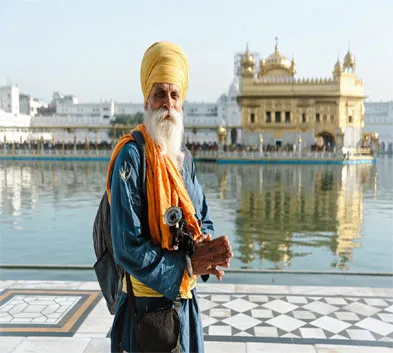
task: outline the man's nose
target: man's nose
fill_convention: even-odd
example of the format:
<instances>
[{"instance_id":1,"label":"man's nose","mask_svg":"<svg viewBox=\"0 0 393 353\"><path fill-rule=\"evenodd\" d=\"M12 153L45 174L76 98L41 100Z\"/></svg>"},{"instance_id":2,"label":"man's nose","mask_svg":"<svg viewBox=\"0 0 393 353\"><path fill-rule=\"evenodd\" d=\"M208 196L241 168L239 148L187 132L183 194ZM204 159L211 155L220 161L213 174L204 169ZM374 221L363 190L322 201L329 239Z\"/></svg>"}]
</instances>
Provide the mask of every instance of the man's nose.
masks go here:
<instances>
[{"instance_id":1,"label":"man's nose","mask_svg":"<svg viewBox=\"0 0 393 353\"><path fill-rule=\"evenodd\" d=\"M173 102L171 97L170 94L167 94L165 100L163 104L163 107L169 110L173 108Z\"/></svg>"}]
</instances>

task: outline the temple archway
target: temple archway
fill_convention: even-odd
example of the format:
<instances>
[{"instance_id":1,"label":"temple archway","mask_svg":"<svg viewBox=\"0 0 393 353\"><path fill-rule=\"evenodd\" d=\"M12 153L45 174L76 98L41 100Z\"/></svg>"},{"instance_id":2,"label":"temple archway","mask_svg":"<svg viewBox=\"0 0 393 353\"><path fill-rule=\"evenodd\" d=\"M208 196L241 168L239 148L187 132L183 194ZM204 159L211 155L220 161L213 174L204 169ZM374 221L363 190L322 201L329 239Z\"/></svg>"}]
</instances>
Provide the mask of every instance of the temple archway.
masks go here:
<instances>
[{"instance_id":1,"label":"temple archway","mask_svg":"<svg viewBox=\"0 0 393 353\"><path fill-rule=\"evenodd\" d=\"M326 131L323 131L316 136L319 137L323 138L324 145L327 147L333 147L335 144L335 140L334 135Z\"/></svg>"}]
</instances>

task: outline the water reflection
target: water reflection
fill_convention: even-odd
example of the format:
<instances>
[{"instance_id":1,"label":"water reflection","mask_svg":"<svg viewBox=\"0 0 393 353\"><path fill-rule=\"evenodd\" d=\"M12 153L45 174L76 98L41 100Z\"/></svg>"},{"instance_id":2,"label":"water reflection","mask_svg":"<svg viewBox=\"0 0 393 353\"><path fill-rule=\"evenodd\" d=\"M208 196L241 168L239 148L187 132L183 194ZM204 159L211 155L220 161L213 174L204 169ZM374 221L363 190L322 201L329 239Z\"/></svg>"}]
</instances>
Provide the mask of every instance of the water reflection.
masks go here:
<instances>
[{"instance_id":1,"label":"water reflection","mask_svg":"<svg viewBox=\"0 0 393 353\"><path fill-rule=\"evenodd\" d=\"M44 162L40 161L32 162L10 161L2 161L0 164L0 213L16 216L21 215L21 209L33 209L40 199L49 198L53 207L74 207L69 201L73 197L82 198L102 194L104 189L107 164L103 163L61 162Z\"/></svg>"},{"instance_id":2,"label":"water reflection","mask_svg":"<svg viewBox=\"0 0 393 353\"><path fill-rule=\"evenodd\" d=\"M267 267L279 269L290 267L295 258L307 257L313 253L315 248L326 248L334 255L329 267L347 270L353 256L353 250L361 246L361 229L363 221L363 195L365 190L372 190L375 194L377 187L377 170L375 165L265 165L261 166L251 165L236 165L226 166L200 165L199 172L211 174L215 169L218 180L218 197L224 200L236 198L237 203L236 216L234 221L237 247L237 257L243 267L247 268L254 262L258 261L261 267Z\"/></svg>"},{"instance_id":3,"label":"water reflection","mask_svg":"<svg viewBox=\"0 0 393 353\"><path fill-rule=\"evenodd\" d=\"M392 170L393 162L392 158L384 158L375 165L221 165L205 163L197 163L197 174L208 199L212 216L220 233L229 234L236 255L231 267L255 268L332 269L370 270L391 271L392 243L391 229L393 192ZM24 254L24 263L92 263L91 227L99 201L104 190L107 162L42 162L0 161L0 222L1 262L13 263L17 254ZM40 243L45 242L46 248L37 250Z\"/></svg>"}]
</instances>

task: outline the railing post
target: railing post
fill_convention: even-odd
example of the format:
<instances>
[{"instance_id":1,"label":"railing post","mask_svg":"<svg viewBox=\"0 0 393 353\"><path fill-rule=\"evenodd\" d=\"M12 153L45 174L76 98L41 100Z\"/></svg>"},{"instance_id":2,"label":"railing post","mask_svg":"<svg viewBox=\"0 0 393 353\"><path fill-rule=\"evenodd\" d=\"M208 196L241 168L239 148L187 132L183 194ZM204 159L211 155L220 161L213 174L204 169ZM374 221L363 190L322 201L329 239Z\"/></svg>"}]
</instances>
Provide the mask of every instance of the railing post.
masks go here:
<instances>
[{"instance_id":1,"label":"railing post","mask_svg":"<svg viewBox=\"0 0 393 353\"><path fill-rule=\"evenodd\" d=\"M73 140L74 142L73 151L75 155L77 150L76 144L77 140L76 135L76 128L74 132L74 136Z\"/></svg>"},{"instance_id":2,"label":"railing post","mask_svg":"<svg viewBox=\"0 0 393 353\"><path fill-rule=\"evenodd\" d=\"M96 146L96 152L97 156L99 154L99 150L100 136L100 131L101 130L97 129L97 133Z\"/></svg>"},{"instance_id":3,"label":"railing post","mask_svg":"<svg viewBox=\"0 0 393 353\"><path fill-rule=\"evenodd\" d=\"M89 139L87 135L85 138L85 148L86 154L89 154Z\"/></svg>"}]
</instances>

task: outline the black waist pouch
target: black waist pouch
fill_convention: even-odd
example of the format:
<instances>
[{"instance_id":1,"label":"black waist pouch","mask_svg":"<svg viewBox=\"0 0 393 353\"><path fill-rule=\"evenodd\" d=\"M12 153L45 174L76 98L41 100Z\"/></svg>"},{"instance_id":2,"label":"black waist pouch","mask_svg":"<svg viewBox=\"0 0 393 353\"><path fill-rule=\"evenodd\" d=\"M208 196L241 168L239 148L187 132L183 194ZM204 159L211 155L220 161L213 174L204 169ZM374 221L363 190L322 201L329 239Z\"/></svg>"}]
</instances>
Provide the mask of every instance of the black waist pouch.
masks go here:
<instances>
[{"instance_id":1,"label":"black waist pouch","mask_svg":"<svg viewBox=\"0 0 393 353\"><path fill-rule=\"evenodd\" d=\"M176 310L170 306L170 307L156 311L148 312L138 316L135 320L135 337L138 347L141 352L154 352L177 353L181 353L180 338L179 340L180 330L180 320Z\"/></svg>"},{"instance_id":2,"label":"black waist pouch","mask_svg":"<svg viewBox=\"0 0 393 353\"><path fill-rule=\"evenodd\" d=\"M137 345L137 352L145 352L181 353L180 338L180 320L177 312L172 303L158 309L138 314L136 310L136 303L131 281L130 276L126 273L127 290L131 316L134 321L135 340Z\"/></svg>"}]
</instances>

